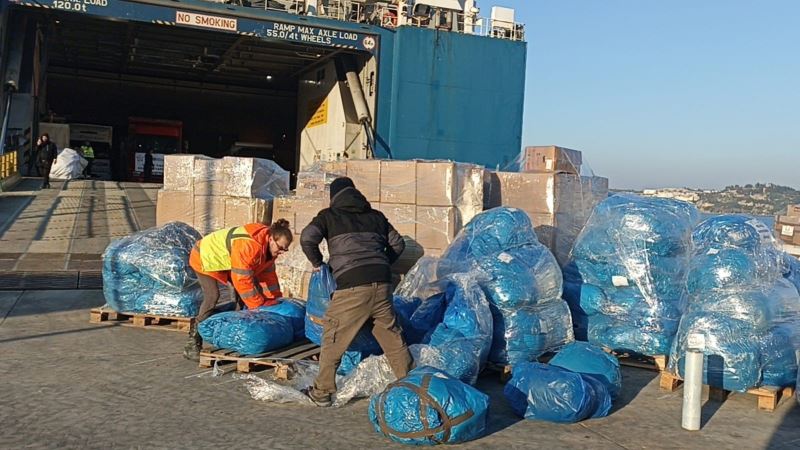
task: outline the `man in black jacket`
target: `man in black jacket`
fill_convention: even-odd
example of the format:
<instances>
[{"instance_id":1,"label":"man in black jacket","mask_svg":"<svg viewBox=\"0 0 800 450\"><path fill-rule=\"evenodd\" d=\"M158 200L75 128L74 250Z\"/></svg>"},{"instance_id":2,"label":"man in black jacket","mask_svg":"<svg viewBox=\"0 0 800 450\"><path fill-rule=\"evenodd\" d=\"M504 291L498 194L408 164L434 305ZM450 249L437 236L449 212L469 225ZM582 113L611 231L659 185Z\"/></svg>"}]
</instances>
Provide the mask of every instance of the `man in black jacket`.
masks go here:
<instances>
[{"instance_id":1,"label":"man in black jacket","mask_svg":"<svg viewBox=\"0 0 800 450\"><path fill-rule=\"evenodd\" d=\"M365 198L355 187L351 179L344 177L333 180L330 190L330 207L321 211L301 233L301 247L316 271L324 262L318 245L326 238L330 255L329 264L338 285L324 317L323 332L318 376L306 395L318 406L330 406L332 394L336 392L335 375L343 355L361 328L371 319L373 325L372 332L384 351L397 379L407 376L412 361L392 306L391 272L390 266L405 249L404 240L380 211L373 210Z\"/></svg>"},{"instance_id":2,"label":"man in black jacket","mask_svg":"<svg viewBox=\"0 0 800 450\"><path fill-rule=\"evenodd\" d=\"M39 139L38 143L38 166L43 178L42 189L50 188L51 187L49 182L50 172L53 162L57 159L57 145L51 141L48 134L44 133Z\"/></svg>"}]
</instances>

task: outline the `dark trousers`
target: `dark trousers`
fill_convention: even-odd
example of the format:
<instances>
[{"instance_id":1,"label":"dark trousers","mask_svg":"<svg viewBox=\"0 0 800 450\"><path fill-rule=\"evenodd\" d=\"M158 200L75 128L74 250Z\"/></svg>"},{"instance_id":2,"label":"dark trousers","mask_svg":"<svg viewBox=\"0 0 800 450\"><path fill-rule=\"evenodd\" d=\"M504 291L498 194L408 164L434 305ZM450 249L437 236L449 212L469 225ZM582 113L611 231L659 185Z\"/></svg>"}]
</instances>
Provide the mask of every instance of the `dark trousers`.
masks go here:
<instances>
[{"instance_id":1,"label":"dark trousers","mask_svg":"<svg viewBox=\"0 0 800 450\"><path fill-rule=\"evenodd\" d=\"M87 165L85 169L84 170L84 175L87 176L92 176L92 174L91 170L93 162L93 158L88 158L87 161Z\"/></svg>"},{"instance_id":2,"label":"dark trousers","mask_svg":"<svg viewBox=\"0 0 800 450\"><path fill-rule=\"evenodd\" d=\"M42 185L43 188L49 188L50 186L49 177L50 179L50 172L52 164L52 161L40 160L38 166L40 172L43 180Z\"/></svg>"},{"instance_id":3,"label":"dark trousers","mask_svg":"<svg viewBox=\"0 0 800 450\"><path fill-rule=\"evenodd\" d=\"M196 323L200 323L212 315L219 301L220 295L219 286L217 280L201 273L197 273L199 283L203 292L203 300L200 306L198 314L196 318ZM235 289L231 288L230 291L235 298L237 311L241 309L244 304Z\"/></svg>"},{"instance_id":4,"label":"dark trousers","mask_svg":"<svg viewBox=\"0 0 800 450\"><path fill-rule=\"evenodd\" d=\"M352 342L356 335L369 319L373 320L372 332L384 352L395 375L399 379L406 376L412 365L412 360L402 334L402 330L397 321L392 304L392 291L389 283L374 283L335 291L324 318L321 352L319 359L319 373L314 384L314 390L322 394L332 394L336 392L335 375L344 353Z\"/></svg>"}]
</instances>

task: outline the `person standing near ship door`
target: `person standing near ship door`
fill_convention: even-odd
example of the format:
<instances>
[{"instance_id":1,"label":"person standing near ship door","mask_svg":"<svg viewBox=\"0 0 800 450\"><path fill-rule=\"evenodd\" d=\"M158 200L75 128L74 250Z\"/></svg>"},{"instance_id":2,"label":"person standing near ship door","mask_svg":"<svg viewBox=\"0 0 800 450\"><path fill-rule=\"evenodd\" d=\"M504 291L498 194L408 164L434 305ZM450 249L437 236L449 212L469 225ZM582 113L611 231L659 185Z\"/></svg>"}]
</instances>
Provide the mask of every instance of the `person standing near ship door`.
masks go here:
<instances>
[{"instance_id":1,"label":"person standing near ship door","mask_svg":"<svg viewBox=\"0 0 800 450\"><path fill-rule=\"evenodd\" d=\"M56 144L51 141L48 134L44 133L37 141L38 167L42 177L42 189L47 189L51 188L49 180L52 165L57 159L58 152Z\"/></svg>"}]
</instances>

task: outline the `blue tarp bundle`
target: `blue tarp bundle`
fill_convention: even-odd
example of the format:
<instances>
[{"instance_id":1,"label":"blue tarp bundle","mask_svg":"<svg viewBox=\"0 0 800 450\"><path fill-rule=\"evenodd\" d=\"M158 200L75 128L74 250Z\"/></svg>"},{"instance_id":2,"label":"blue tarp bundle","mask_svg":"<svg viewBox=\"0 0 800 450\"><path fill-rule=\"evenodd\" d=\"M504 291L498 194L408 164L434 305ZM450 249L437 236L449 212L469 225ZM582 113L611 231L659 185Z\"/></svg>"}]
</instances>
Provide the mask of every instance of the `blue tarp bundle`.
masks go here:
<instances>
[{"instance_id":1,"label":"blue tarp bundle","mask_svg":"<svg viewBox=\"0 0 800 450\"><path fill-rule=\"evenodd\" d=\"M399 443L414 445L454 444L466 442L482 437L486 433L489 403L489 396L437 369L424 366L412 370L407 377L392 384L382 393L372 397L369 407L369 416L375 431Z\"/></svg>"},{"instance_id":2,"label":"blue tarp bundle","mask_svg":"<svg viewBox=\"0 0 800 450\"><path fill-rule=\"evenodd\" d=\"M249 310L226 312L215 314L199 324L198 330L204 341L218 348L230 349L244 355L252 355L266 352L287 346L298 339L302 339L304 335L304 326L305 308L301 302L291 299L282 299L278 305L261 307L254 310Z\"/></svg>"},{"instance_id":3,"label":"blue tarp bundle","mask_svg":"<svg viewBox=\"0 0 800 450\"><path fill-rule=\"evenodd\" d=\"M109 244L103 255L103 288L105 299L111 308L119 312L189 317L196 316L202 299L202 292L197 282L196 275L188 263L189 255L196 242L203 237L189 225L178 222L172 222L162 226L142 231Z\"/></svg>"},{"instance_id":4,"label":"blue tarp bundle","mask_svg":"<svg viewBox=\"0 0 800 450\"><path fill-rule=\"evenodd\" d=\"M530 361L546 352L555 350L562 345L573 340L572 326L567 307L560 298L562 289L562 274L555 257L538 241L527 213L517 209L500 207L486 211L476 216L459 234L445 253L443 268L453 270L454 266L462 269L466 266L476 267L483 274L476 279L490 302L494 325L492 348L490 361L501 364L514 364L520 361Z\"/></svg>"},{"instance_id":5,"label":"blue tarp bundle","mask_svg":"<svg viewBox=\"0 0 800 450\"><path fill-rule=\"evenodd\" d=\"M524 211L513 208L500 207L489 210L475 216L458 234L443 255L443 259L458 262L476 261L486 257L491 257L504 250L524 245L538 242L537 238L528 216Z\"/></svg>"},{"instance_id":6,"label":"blue tarp bundle","mask_svg":"<svg viewBox=\"0 0 800 450\"><path fill-rule=\"evenodd\" d=\"M526 419L539 420L560 423L574 423L590 418L606 417L612 408L612 398L605 383L591 375L577 373L554 365L526 362L514 366L511 379L504 388L504 394L515 414Z\"/></svg>"},{"instance_id":7,"label":"blue tarp bundle","mask_svg":"<svg viewBox=\"0 0 800 450\"><path fill-rule=\"evenodd\" d=\"M563 301L552 301L537 306L521 308L501 314L493 314L493 343L489 358L492 361L513 364L523 361L531 361L548 352L556 350L566 343L572 342L572 324L568 305Z\"/></svg>"},{"instance_id":8,"label":"blue tarp bundle","mask_svg":"<svg viewBox=\"0 0 800 450\"><path fill-rule=\"evenodd\" d=\"M470 274L457 274L449 277L445 295L447 307L442 321L433 331L429 339L425 343L437 348L441 353L454 356L444 360L444 370L452 376L470 384L474 384L488 356L491 345L492 328L491 313L485 296Z\"/></svg>"},{"instance_id":9,"label":"blue tarp bundle","mask_svg":"<svg viewBox=\"0 0 800 450\"><path fill-rule=\"evenodd\" d=\"M578 373L591 375L603 382L612 398L612 400L616 398L621 388L622 380L618 359L600 348L585 342L573 342L565 346L549 361L549 365L560 367Z\"/></svg>"},{"instance_id":10,"label":"blue tarp bundle","mask_svg":"<svg viewBox=\"0 0 800 450\"><path fill-rule=\"evenodd\" d=\"M704 382L727 390L742 391L761 385L782 386L794 384L798 367L794 356L800 329L800 293L787 275L785 257L776 247L769 228L751 217L740 215L724 215L710 218L698 225L692 236L694 251L688 280L689 304L673 346L670 369L683 375L684 357L691 335L703 336L705 361Z\"/></svg>"},{"instance_id":11,"label":"blue tarp bundle","mask_svg":"<svg viewBox=\"0 0 800 450\"><path fill-rule=\"evenodd\" d=\"M572 255L572 260L564 269L565 284L564 296L572 310L575 335L602 346L649 355L666 354L676 332L687 294L685 286L691 247L691 232L698 218L697 210L690 204L669 199L649 198L632 195L615 195L598 204L577 240Z\"/></svg>"},{"instance_id":12,"label":"blue tarp bundle","mask_svg":"<svg viewBox=\"0 0 800 450\"><path fill-rule=\"evenodd\" d=\"M393 305L399 322L403 330L403 334L407 344L417 344L429 341L430 335L437 325L442 322L447 305L445 293L438 293L426 299L422 299L417 297L408 298L395 294L393 298Z\"/></svg>"}]
</instances>

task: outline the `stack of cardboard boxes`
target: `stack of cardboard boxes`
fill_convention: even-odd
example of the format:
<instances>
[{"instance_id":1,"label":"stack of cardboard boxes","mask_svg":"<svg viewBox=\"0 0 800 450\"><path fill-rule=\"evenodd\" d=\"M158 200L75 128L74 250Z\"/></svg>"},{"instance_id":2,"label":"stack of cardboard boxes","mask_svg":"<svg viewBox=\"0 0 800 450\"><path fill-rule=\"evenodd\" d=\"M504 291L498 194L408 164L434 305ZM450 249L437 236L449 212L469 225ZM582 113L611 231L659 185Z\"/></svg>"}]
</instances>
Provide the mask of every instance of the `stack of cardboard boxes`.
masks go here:
<instances>
[{"instance_id":1,"label":"stack of cardboard boxes","mask_svg":"<svg viewBox=\"0 0 800 450\"><path fill-rule=\"evenodd\" d=\"M382 212L406 241L406 251L392 269L397 273L404 273L423 255L439 256L445 250L462 226L483 210L484 169L475 165L441 161L351 160L345 162L321 163L314 170L299 173L296 194L277 198L273 210L273 219L285 218L291 222L295 232L300 233L320 210L329 205L329 185L338 176L348 176L374 208Z\"/></svg>"},{"instance_id":2,"label":"stack of cardboard boxes","mask_svg":"<svg viewBox=\"0 0 800 450\"><path fill-rule=\"evenodd\" d=\"M608 196L608 179L601 177L580 175L582 156L580 151L551 146L549 147L529 147L525 149L520 166L523 172L493 172L488 175L486 207L506 206L518 208L526 212L530 218L540 241L550 249L562 266L566 263L573 245L595 206Z\"/></svg>"},{"instance_id":3,"label":"stack of cardboard boxes","mask_svg":"<svg viewBox=\"0 0 800 450\"><path fill-rule=\"evenodd\" d=\"M788 205L786 215L777 215L775 222L775 228L776 234L783 243L791 245L796 245L800 246L800 205Z\"/></svg>"},{"instance_id":4,"label":"stack of cardboard boxes","mask_svg":"<svg viewBox=\"0 0 800 450\"><path fill-rule=\"evenodd\" d=\"M158 194L156 221L158 225L173 221L180 221L191 225L204 235L219 229L243 225L247 223L270 223L272 210L272 200L275 196L288 194L289 190L289 174L272 161L252 158L225 157L221 160L198 155L177 154L164 156L164 187Z\"/></svg>"}]
</instances>

